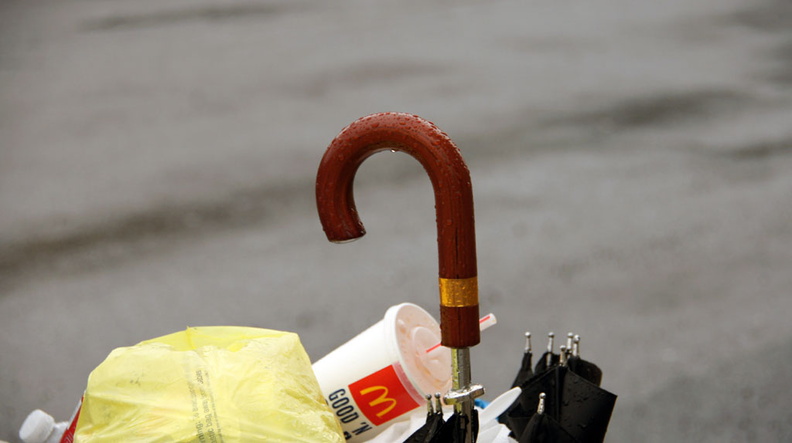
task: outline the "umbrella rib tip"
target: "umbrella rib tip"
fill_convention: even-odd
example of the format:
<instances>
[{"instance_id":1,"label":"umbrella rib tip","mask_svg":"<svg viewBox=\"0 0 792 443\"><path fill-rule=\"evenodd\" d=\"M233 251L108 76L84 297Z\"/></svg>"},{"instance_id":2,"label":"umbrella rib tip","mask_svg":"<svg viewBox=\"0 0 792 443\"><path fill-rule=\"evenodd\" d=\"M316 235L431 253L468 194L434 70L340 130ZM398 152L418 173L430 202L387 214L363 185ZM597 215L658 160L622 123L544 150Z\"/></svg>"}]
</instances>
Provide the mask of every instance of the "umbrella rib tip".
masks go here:
<instances>
[{"instance_id":1,"label":"umbrella rib tip","mask_svg":"<svg viewBox=\"0 0 792 443\"><path fill-rule=\"evenodd\" d=\"M543 392L539 394L539 400L536 413L540 415L544 414L545 410L545 404L546 394Z\"/></svg>"},{"instance_id":2,"label":"umbrella rib tip","mask_svg":"<svg viewBox=\"0 0 792 443\"><path fill-rule=\"evenodd\" d=\"M527 353L533 352L532 351L531 336L531 332L525 332L525 343L524 352Z\"/></svg>"}]
</instances>

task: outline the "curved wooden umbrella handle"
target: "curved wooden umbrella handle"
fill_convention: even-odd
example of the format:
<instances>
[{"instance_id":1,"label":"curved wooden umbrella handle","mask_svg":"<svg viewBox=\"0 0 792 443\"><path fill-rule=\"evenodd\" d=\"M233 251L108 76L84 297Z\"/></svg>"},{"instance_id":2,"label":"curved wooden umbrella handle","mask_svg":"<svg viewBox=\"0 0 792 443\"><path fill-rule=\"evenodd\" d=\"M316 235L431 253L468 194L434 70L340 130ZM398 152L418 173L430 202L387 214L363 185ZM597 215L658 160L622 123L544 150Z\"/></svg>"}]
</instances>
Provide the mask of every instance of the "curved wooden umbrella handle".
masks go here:
<instances>
[{"instance_id":1,"label":"curved wooden umbrella handle","mask_svg":"<svg viewBox=\"0 0 792 443\"><path fill-rule=\"evenodd\" d=\"M472 190L469 172L459 150L448 136L431 123L417 116L403 113L378 113L361 118L344 128L327 148L317 173L316 194L319 216L328 239L333 242L343 242L358 238L366 234L356 210L353 193L353 183L356 172L365 159L377 152L388 149L408 153L420 162L430 177L434 190L438 236L440 301L442 344L447 347L460 348L474 346L480 342L476 250Z\"/></svg>"}]
</instances>

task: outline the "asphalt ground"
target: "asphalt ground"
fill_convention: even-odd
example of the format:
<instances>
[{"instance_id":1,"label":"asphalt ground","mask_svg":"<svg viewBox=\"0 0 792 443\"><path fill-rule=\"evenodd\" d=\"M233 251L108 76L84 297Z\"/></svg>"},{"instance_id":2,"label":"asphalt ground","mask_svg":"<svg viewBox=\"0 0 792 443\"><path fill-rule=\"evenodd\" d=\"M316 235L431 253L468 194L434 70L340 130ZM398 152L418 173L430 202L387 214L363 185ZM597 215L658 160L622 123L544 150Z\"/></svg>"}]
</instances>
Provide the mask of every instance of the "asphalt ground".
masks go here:
<instances>
[{"instance_id":1,"label":"asphalt ground","mask_svg":"<svg viewBox=\"0 0 792 443\"><path fill-rule=\"evenodd\" d=\"M481 309L500 319L473 351L473 380L487 386L489 399L508 388L520 362L524 331L581 334L583 355L604 369L603 387L619 395L607 441L792 441L792 296L792 87L792 6L783 0L638 3L625 0L496 2L353 1L333 6L320 2L70 1L0 2L0 439L12 441L27 412L40 407L62 421L71 413L91 371L114 348L197 325L243 325L295 331L314 360L381 318L389 305L411 300L437 315L437 257L431 184L418 164L403 154L380 153L365 162L356 180L356 200L369 235L353 244L333 245L324 239L313 201L314 176L324 149L341 128L360 116L379 111L408 111L433 121L457 142L471 170L476 206Z\"/></svg>"}]
</instances>

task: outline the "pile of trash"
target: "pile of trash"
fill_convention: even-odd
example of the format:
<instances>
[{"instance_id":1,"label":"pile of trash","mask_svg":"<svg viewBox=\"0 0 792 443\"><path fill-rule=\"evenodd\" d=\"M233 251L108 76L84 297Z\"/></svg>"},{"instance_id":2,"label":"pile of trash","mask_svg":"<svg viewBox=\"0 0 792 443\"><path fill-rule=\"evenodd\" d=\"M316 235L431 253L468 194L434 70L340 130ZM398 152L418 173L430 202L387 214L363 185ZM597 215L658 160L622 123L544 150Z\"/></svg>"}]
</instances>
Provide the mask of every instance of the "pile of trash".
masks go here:
<instances>
[{"instance_id":1,"label":"pile of trash","mask_svg":"<svg viewBox=\"0 0 792 443\"><path fill-rule=\"evenodd\" d=\"M480 342L480 331L496 322L493 314L479 318L478 286L472 192L469 172L459 151L450 138L430 122L408 113L381 113L364 117L345 127L329 146L317 172L316 195L319 216L329 241L346 242L365 234L354 203L352 185L357 169L368 156L383 150L403 151L417 159L429 175L435 192L439 261L440 323L419 306L405 302L389 308L383 319L311 365L296 333L241 327L206 327L192 328L115 350L90 374L83 399L69 422L58 423L41 411L33 411L21 428L20 437L25 443L145 441L187 441L380 442L432 443L437 442L603 442L616 396L598 387L603 374L595 365L579 358L579 339L572 335L558 353L554 352L552 334L547 351L533 367L529 334L522 365L511 389L488 404L480 400L485 388L472 382L469 350Z\"/></svg>"}]
</instances>

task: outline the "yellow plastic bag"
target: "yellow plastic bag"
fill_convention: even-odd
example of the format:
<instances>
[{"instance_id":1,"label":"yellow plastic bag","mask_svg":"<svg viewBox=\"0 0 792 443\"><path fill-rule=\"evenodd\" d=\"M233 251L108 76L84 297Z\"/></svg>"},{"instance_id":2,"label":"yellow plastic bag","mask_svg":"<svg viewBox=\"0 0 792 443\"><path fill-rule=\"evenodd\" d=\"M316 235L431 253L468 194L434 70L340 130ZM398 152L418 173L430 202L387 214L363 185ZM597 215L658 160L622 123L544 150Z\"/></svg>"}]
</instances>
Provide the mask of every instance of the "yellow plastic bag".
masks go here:
<instances>
[{"instance_id":1,"label":"yellow plastic bag","mask_svg":"<svg viewBox=\"0 0 792 443\"><path fill-rule=\"evenodd\" d=\"M76 430L75 441L94 442L142 441L195 442L207 443L249 441L296 442L344 442L340 425L324 401L309 360L296 334L265 329L238 327L199 327L145 341L134 346L116 349L90 374Z\"/></svg>"}]
</instances>

